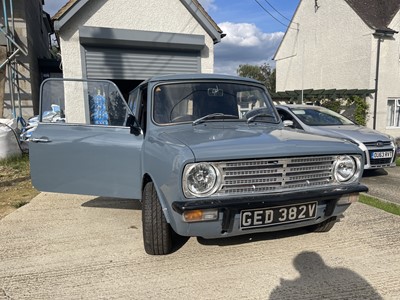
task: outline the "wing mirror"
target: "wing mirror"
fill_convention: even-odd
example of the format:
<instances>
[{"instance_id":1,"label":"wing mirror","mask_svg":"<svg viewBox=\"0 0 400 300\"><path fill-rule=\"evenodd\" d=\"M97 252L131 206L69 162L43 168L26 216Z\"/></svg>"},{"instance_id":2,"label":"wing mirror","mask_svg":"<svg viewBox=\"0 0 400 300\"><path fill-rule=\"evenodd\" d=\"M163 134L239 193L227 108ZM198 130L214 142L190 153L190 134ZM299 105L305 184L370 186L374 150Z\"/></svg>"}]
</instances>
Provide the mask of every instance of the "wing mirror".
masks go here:
<instances>
[{"instance_id":1,"label":"wing mirror","mask_svg":"<svg viewBox=\"0 0 400 300\"><path fill-rule=\"evenodd\" d=\"M294 122L291 120L284 120L283 123L284 127L292 127L293 129L294 125Z\"/></svg>"},{"instance_id":2,"label":"wing mirror","mask_svg":"<svg viewBox=\"0 0 400 300\"><path fill-rule=\"evenodd\" d=\"M126 126L129 126L130 128L130 133L136 136L140 135L142 132L142 131L134 115L129 114L129 115L126 122Z\"/></svg>"}]
</instances>

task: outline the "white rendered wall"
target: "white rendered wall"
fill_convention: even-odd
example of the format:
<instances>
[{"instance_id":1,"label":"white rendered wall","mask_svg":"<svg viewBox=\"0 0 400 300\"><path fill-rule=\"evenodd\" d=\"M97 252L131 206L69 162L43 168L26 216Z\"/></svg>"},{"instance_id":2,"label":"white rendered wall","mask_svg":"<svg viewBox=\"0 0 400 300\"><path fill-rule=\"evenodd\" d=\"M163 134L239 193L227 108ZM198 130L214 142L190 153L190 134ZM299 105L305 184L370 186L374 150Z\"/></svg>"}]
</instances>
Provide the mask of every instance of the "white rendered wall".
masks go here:
<instances>
[{"instance_id":1,"label":"white rendered wall","mask_svg":"<svg viewBox=\"0 0 400 300\"><path fill-rule=\"evenodd\" d=\"M63 26L60 35L60 42L63 64L63 73L65 78L83 78L82 61L84 54L81 50L79 39L79 32L78 28L81 26L104 27L111 28L175 33L205 35L205 47L201 53L201 73L213 73L214 44L212 39L200 24L196 20L180 1L174 0L149 0L145 1L133 0L98 0L96 1L91 1L82 8L67 24ZM65 105L66 114L69 122L83 122L84 114L82 103L75 103L73 96L67 98Z\"/></svg>"},{"instance_id":2,"label":"white rendered wall","mask_svg":"<svg viewBox=\"0 0 400 300\"><path fill-rule=\"evenodd\" d=\"M377 119L376 128L378 130L389 134L395 137L400 137L400 127L387 127L387 100L390 98L395 98L400 99L400 33L394 35L392 39L386 39L381 42L380 61L378 83ZM371 85L375 85L375 78L377 46L377 40L375 37L372 42L373 64L372 62L373 70L373 74L371 74ZM400 12L398 12L389 26L389 28L400 32ZM372 114L374 105L373 106L374 99L372 96L370 107L371 117L370 115L368 126L372 128L373 120Z\"/></svg>"},{"instance_id":3,"label":"white rendered wall","mask_svg":"<svg viewBox=\"0 0 400 300\"><path fill-rule=\"evenodd\" d=\"M303 0L294 17L291 27L300 29L298 30L289 29L275 58L277 70L277 91L309 89L339 89L370 88L371 37L372 31L356 14L345 1L318 0L319 8L315 11L315 0Z\"/></svg>"}]
</instances>

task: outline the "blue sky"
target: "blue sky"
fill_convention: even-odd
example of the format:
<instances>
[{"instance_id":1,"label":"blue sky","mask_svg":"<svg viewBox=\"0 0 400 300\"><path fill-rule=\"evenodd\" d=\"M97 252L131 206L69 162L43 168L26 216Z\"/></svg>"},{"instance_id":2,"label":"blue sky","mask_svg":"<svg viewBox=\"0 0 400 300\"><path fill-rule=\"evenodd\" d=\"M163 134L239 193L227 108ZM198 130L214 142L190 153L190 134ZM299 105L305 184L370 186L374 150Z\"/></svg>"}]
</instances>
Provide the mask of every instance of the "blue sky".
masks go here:
<instances>
[{"instance_id":1,"label":"blue sky","mask_svg":"<svg viewBox=\"0 0 400 300\"><path fill-rule=\"evenodd\" d=\"M290 22L286 19L291 19L300 0L199 0L208 13L220 27L226 35L219 44L215 45L215 57L214 68L216 73L236 74L236 70L240 64L247 64L260 65L264 63L274 64L271 60L286 30L285 24ZM52 17L68 0L45 0L45 4L44 8Z\"/></svg>"}]
</instances>

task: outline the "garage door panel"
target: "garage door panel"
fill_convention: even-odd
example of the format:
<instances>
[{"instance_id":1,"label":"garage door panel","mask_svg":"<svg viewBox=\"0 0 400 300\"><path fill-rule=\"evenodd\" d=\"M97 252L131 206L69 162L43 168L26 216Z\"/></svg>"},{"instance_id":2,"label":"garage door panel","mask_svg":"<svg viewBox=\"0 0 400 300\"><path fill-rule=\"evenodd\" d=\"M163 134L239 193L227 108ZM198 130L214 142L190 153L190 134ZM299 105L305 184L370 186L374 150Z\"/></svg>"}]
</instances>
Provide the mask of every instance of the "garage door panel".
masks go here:
<instances>
[{"instance_id":1,"label":"garage door panel","mask_svg":"<svg viewBox=\"0 0 400 300\"><path fill-rule=\"evenodd\" d=\"M86 48L86 69L88 78L130 79L144 79L155 75L187 73L200 73L200 52L194 52L148 51L142 50L112 49Z\"/></svg>"}]
</instances>

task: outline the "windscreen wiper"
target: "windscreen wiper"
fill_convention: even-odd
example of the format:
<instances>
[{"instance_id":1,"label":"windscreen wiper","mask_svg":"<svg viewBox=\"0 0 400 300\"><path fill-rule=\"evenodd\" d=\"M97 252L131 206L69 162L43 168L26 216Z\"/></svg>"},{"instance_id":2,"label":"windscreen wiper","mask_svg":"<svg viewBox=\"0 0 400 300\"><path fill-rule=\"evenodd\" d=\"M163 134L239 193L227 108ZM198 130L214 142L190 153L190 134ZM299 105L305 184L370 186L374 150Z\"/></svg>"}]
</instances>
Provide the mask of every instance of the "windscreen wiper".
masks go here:
<instances>
[{"instance_id":1,"label":"windscreen wiper","mask_svg":"<svg viewBox=\"0 0 400 300\"><path fill-rule=\"evenodd\" d=\"M247 122L248 125L250 122L254 122L256 118L261 117L267 117L274 118L275 120L275 116L267 113L263 113L261 112L259 113L254 115L248 118L246 122Z\"/></svg>"},{"instance_id":2,"label":"windscreen wiper","mask_svg":"<svg viewBox=\"0 0 400 300\"><path fill-rule=\"evenodd\" d=\"M204 122L207 120L214 119L238 119L240 118L236 115L232 115L220 113L212 113L197 119L193 121L192 125L194 126Z\"/></svg>"}]
</instances>

